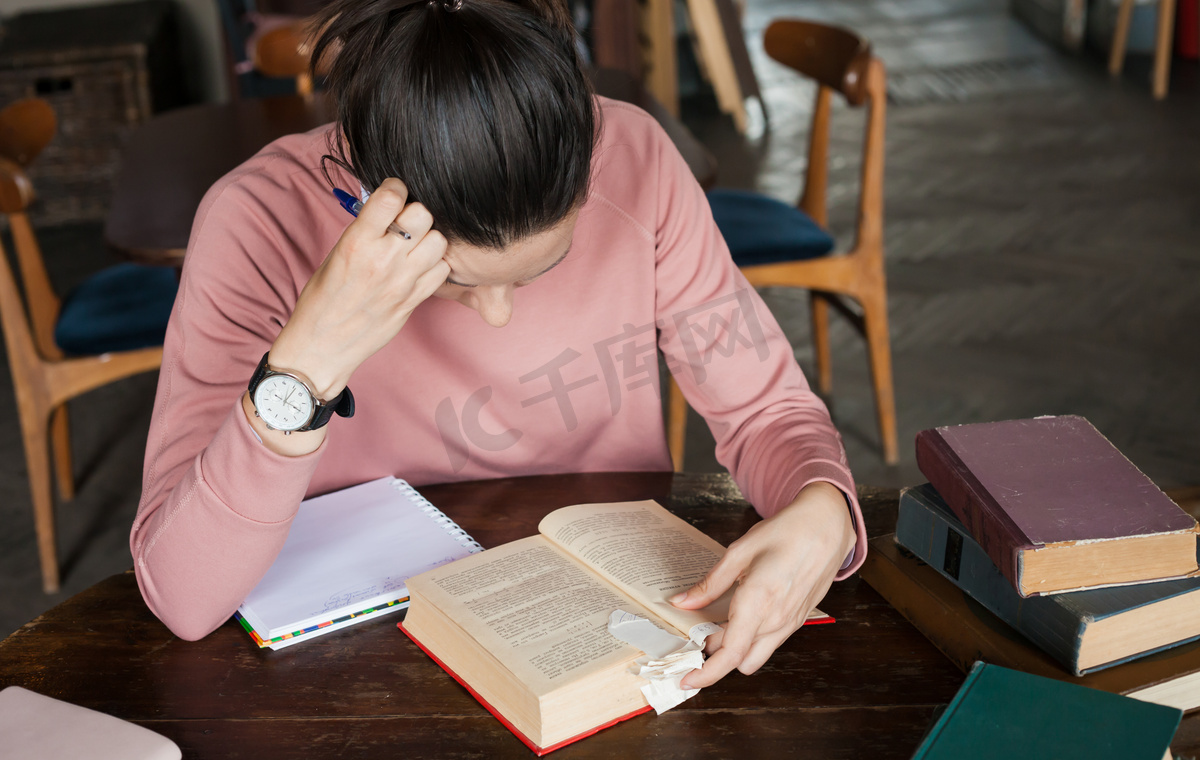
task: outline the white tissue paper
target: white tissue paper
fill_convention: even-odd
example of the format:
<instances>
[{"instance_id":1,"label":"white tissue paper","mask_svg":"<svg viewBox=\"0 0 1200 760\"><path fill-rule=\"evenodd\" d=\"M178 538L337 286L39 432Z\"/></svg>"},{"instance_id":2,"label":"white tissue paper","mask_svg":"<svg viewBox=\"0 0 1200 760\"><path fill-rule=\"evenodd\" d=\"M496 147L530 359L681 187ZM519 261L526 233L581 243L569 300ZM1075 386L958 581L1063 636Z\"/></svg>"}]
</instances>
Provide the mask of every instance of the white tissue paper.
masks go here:
<instances>
[{"instance_id":1,"label":"white tissue paper","mask_svg":"<svg viewBox=\"0 0 1200 760\"><path fill-rule=\"evenodd\" d=\"M679 685L686 674L703 666L704 659L703 650L705 639L721 627L714 623L702 623L692 627L687 640L662 630L645 618L622 610L616 610L610 615L608 630L613 636L645 652L647 656L636 660L641 669L636 674L649 682L640 689L659 715L698 693L700 689L684 689Z\"/></svg>"}]
</instances>

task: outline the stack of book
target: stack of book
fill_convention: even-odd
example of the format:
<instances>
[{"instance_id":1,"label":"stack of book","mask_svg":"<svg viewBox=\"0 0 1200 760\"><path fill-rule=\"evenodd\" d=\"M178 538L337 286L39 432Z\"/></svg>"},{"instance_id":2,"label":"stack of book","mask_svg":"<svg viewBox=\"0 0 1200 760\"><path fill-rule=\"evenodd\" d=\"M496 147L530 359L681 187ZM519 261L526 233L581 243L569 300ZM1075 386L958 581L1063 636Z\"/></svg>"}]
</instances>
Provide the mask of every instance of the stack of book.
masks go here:
<instances>
[{"instance_id":1,"label":"stack of book","mask_svg":"<svg viewBox=\"0 0 1200 760\"><path fill-rule=\"evenodd\" d=\"M903 491L895 535L875 538L861 576L965 671L980 660L1188 710L1200 707L1200 576L1197 568L1197 520L1175 504L1085 419L1070 415L923 430L917 437L917 463L930 483Z\"/></svg>"}]
</instances>

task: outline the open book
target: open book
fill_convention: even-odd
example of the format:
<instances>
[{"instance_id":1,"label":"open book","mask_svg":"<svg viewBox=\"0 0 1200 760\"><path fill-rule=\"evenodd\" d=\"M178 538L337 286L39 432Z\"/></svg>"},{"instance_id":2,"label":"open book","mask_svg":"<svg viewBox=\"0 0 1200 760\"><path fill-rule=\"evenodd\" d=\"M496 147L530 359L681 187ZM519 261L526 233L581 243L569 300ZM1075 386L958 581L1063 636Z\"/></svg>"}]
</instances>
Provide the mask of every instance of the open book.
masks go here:
<instances>
[{"instance_id":1,"label":"open book","mask_svg":"<svg viewBox=\"0 0 1200 760\"><path fill-rule=\"evenodd\" d=\"M616 638L608 629L610 615L619 609L647 619L665 631L687 638L694 625L727 620L731 593L704 609L692 611L674 608L667 599L697 583L725 552L723 546L652 501L567 506L550 514L539 524L539 534L479 553L408 579L410 608L400 628L539 755L649 709L635 662L644 652ZM815 610L807 622L833 622L831 617Z\"/></svg>"}]
</instances>

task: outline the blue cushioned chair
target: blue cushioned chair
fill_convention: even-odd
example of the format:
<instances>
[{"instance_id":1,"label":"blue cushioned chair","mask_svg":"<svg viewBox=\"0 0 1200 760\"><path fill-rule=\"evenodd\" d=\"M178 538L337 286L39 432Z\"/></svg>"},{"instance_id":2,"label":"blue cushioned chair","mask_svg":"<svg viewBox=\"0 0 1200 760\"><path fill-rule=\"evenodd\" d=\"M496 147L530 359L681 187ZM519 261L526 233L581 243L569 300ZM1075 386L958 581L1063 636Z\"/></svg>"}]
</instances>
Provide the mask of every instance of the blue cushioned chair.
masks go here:
<instances>
[{"instance_id":1,"label":"blue cushioned chair","mask_svg":"<svg viewBox=\"0 0 1200 760\"><path fill-rule=\"evenodd\" d=\"M740 267L804 260L825 256L833 250L836 241L801 209L754 192L717 188L707 194L714 219L729 247L734 262Z\"/></svg>"},{"instance_id":2,"label":"blue cushioned chair","mask_svg":"<svg viewBox=\"0 0 1200 760\"><path fill-rule=\"evenodd\" d=\"M174 268L120 264L95 274L69 293L63 302L55 328L55 342L64 353L77 355L98 354L134 350L151 346L161 346L178 287L178 279Z\"/></svg>"},{"instance_id":3,"label":"blue cushioned chair","mask_svg":"<svg viewBox=\"0 0 1200 760\"><path fill-rule=\"evenodd\" d=\"M843 313L866 339L885 461L892 465L898 458L882 241L882 207L886 89L883 63L872 55L869 42L848 30L805 21L777 19L765 32L764 45L768 55L819 84L809 141L808 166L799 209L755 193L718 189L708 193L713 216L728 244L735 262L754 287L779 286L805 288L811 292L812 329L819 389L827 396L833 390L827 312L831 305ZM856 239L847 253L831 254L835 243L826 231L829 124L832 94L840 93L849 106L867 106ZM668 416L668 440L676 470L682 470L687 406L678 386L672 380Z\"/></svg>"},{"instance_id":4,"label":"blue cushioned chair","mask_svg":"<svg viewBox=\"0 0 1200 760\"><path fill-rule=\"evenodd\" d=\"M0 248L0 318L17 398L18 414L26 454L44 588L50 594L59 587L51 487L51 447L60 495L65 501L74 495L65 402L88 391L131 375L159 368L162 357L161 343L176 288L175 270L121 265L97 274L71 293L60 312L59 301L51 288L40 251L26 211L33 198L33 187L23 168L37 156L53 136L56 126L54 112L45 101L30 98L0 110L0 212L7 216L21 275L24 300L2 244Z\"/></svg>"}]
</instances>

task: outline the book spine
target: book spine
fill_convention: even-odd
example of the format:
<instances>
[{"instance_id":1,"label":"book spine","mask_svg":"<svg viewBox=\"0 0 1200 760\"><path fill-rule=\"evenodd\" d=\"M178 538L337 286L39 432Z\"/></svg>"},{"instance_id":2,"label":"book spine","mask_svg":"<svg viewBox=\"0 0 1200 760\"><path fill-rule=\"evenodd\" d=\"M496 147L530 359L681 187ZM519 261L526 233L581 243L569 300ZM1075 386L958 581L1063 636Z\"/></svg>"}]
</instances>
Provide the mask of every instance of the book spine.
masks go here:
<instances>
[{"instance_id":1,"label":"book spine","mask_svg":"<svg viewBox=\"0 0 1200 760\"><path fill-rule=\"evenodd\" d=\"M1030 546L1030 542L995 499L988 492L937 430L924 430L917 434L915 446L918 468L938 492L1014 588L1019 590L1021 586L1019 559L1020 550Z\"/></svg>"},{"instance_id":2,"label":"book spine","mask_svg":"<svg viewBox=\"0 0 1200 760\"><path fill-rule=\"evenodd\" d=\"M1021 597L998 570L984 550L945 509L938 509L934 502L938 497L928 485L905 490L900 501L895 540L953 583L965 593L1063 664L1076 675L1080 675L1078 658L1080 647L1088 622L1063 603L1064 596Z\"/></svg>"},{"instance_id":3,"label":"book spine","mask_svg":"<svg viewBox=\"0 0 1200 760\"><path fill-rule=\"evenodd\" d=\"M420 510L437 524L458 543L472 553L477 553L483 551L483 547L455 522L421 495L418 491L405 481L397 478L393 482L393 487L417 505Z\"/></svg>"}]
</instances>

